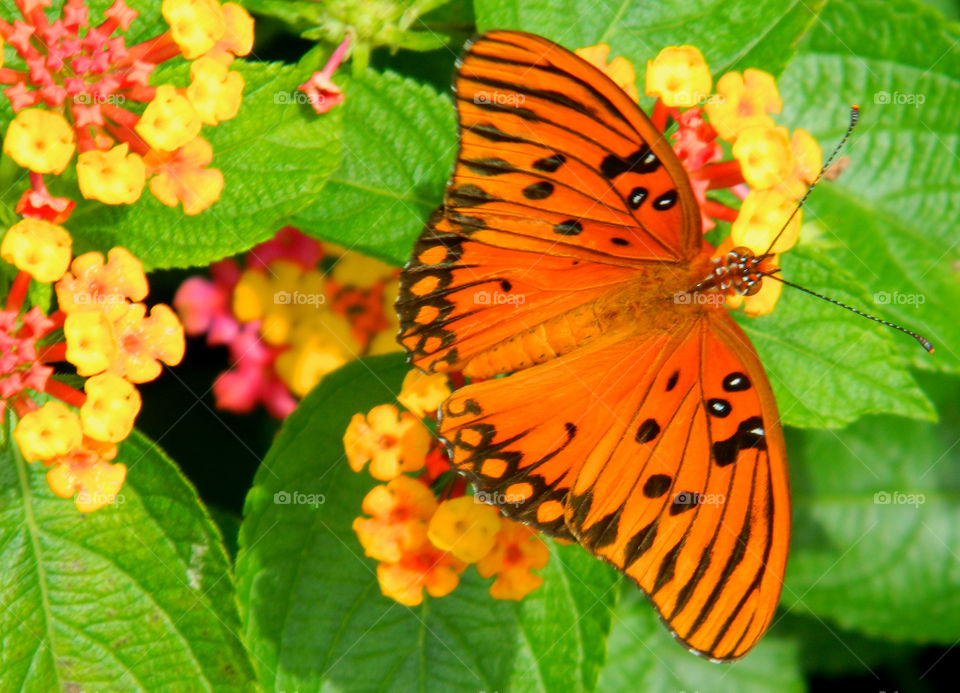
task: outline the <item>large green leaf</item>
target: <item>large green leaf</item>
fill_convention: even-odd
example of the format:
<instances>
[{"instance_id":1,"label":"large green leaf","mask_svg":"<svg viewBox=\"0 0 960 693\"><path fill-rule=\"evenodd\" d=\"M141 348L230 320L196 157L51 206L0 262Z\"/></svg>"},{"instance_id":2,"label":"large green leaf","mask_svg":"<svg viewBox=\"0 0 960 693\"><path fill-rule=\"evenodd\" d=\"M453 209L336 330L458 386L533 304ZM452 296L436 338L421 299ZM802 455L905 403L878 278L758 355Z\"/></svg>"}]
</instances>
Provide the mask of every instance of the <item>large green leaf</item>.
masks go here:
<instances>
[{"instance_id":1,"label":"large green leaf","mask_svg":"<svg viewBox=\"0 0 960 693\"><path fill-rule=\"evenodd\" d=\"M956 54L960 25L944 21L941 15L912 0L860 0L854 3L830 3L781 80L786 122L810 129L826 147L840 137L852 102L862 105L861 121L847 151L852 165L834 182L824 183L810 200L807 219L817 219L825 230L835 260L867 286L874 300L870 310L925 334L938 349L932 358L908 340L898 341L898 353L920 368L960 371L960 287L955 268L960 257L954 228L960 207L960 160L956 155L959 139L955 117L960 107L960 62Z\"/></svg>"},{"instance_id":2,"label":"large green leaf","mask_svg":"<svg viewBox=\"0 0 960 693\"><path fill-rule=\"evenodd\" d=\"M146 191L136 204L129 206L110 206L91 202L78 206L67 225L74 236L77 252L94 249L103 251L114 245L123 245L140 258L149 269L202 265L249 248L275 234L285 220L314 200L339 162L342 113L338 108L319 116L303 100L296 86L306 80L312 70L307 67L237 61L233 68L242 73L246 82L243 103L236 118L203 131L214 150L213 166L222 170L226 184L219 200L198 216L185 216L180 208L167 208Z\"/></svg>"},{"instance_id":3,"label":"large green leaf","mask_svg":"<svg viewBox=\"0 0 960 693\"><path fill-rule=\"evenodd\" d=\"M643 0L621 0L585 4L579 0L475 0L478 28L482 31L493 29L513 29L540 34L571 49L605 43L611 46L613 53L630 59L642 81L644 65L667 46L689 44L699 47L712 70L718 75L732 68L759 67L775 74L781 71L792 54L796 41L806 30L825 1L779 0L668 0L660 2L647 2Z\"/></svg>"},{"instance_id":4,"label":"large green leaf","mask_svg":"<svg viewBox=\"0 0 960 693\"><path fill-rule=\"evenodd\" d=\"M449 99L414 81L391 73L380 74L369 70L360 78L350 80L347 87L348 98L344 105L343 161L320 197L296 217L295 224L305 232L378 257L395 264L402 264L431 211L441 203L445 182L450 172L457 147L454 112Z\"/></svg>"},{"instance_id":5,"label":"large green leaf","mask_svg":"<svg viewBox=\"0 0 960 693\"><path fill-rule=\"evenodd\" d=\"M952 644L960 634L960 461L956 429L960 384L956 378L940 376L939 383L925 377L925 385L940 406L944 422L936 425L887 417L868 417L839 432L813 431L789 436L794 504L794 539L782 602L801 613L809 612L842 626L885 639Z\"/></svg>"},{"instance_id":6,"label":"large green leaf","mask_svg":"<svg viewBox=\"0 0 960 693\"><path fill-rule=\"evenodd\" d=\"M203 690L238 691L253 683L253 670L239 636L236 596L220 534L199 502L194 491L157 447L136 433L121 445L118 459L128 465L128 478L115 504L88 515L79 514L72 501L56 498L47 486L42 467L26 464L15 446L9 444L0 454L0 631L4 641L0 654L0 690Z\"/></svg>"},{"instance_id":7,"label":"large green leaf","mask_svg":"<svg viewBox=\"0 0 960 693\"><path fill-rule=\"evenodd\" d=\"M713 693L755 693L803 691L804 687L795 645L769 632L746 657L736 662L721 664L708 662L689 653L676 642L661 622L654 609L632 584L625 582L623 595L614 613L614 623L609 640L608 662L602 671L598 689L604 693L676 693L680 691L709 691Z\"/></svg>"},{"instance_id":8,"label":"large green leaf","mask_svg":"<svg viewBox=\"0 0 960 693\"><path fill-rule=\"evenodd\" d=\"M369 475L349 470L340 440L352 414L394 399L407 368L396 355L355 362L324 379L288 419L259 471L245 507L237 568L244 628L265 689L311 691L330 688L345 691L402 690L449 691L505 690L566 691L593 690L603 658L616 582L611 570L576 546L552 547L543 587L520 603L495 601L487 594L488 583L469 568L452 594L409 609L380 595L373 561L366 558L350 526L359 513L363 496L375 483ZM298 493L325 499L318 505L277 503Z\"/></svg>"},{"instance_id":9,"label":"large green leaf","mask_svg":"<svg viewBox=\"0 0 960 693\"><path fill-rule=\"evenodd\" d=\"M758 318L737 317L758 351L774 390L782 422L789 425L811 428L837 428L869 413L891 413L922 419L934 419L936 412L896 353L896 343L903 339L923 354L922 349L907 337L883 328L854 314L785 287L779 303L772 314ZM863 288L815 244L801 243L798 248L783 257L785 275L813 290L823 292L848 304L863 306L868 299Z\"/></svg>"}]
</instances>

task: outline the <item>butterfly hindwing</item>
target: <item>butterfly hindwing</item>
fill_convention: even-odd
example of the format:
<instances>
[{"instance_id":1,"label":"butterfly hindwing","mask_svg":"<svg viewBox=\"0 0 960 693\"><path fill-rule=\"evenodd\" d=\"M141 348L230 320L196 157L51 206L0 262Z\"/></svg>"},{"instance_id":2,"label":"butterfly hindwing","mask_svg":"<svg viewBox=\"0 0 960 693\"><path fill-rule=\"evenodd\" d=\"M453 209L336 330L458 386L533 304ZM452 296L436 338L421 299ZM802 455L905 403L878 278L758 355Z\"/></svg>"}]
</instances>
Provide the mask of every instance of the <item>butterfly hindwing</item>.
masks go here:
<instances>
[{"instance_id":1,"label":"butterfly hindwing","mask_svg":"<svg viewBox=\"0 0 960 693\"><path fill-rule=\"evenodd\" d=\"M768 626L779 599L789 541L790 513L785 449L775 402L760 363L748 341L729 316L721 312L707 312L662 363L658 380L623 429L620 421L586 459L568 496L567 524L578 541L625 572L649 595L667 624L687 647L716 659L737 659L752 647Z\"/></svg>"}]
</instances>

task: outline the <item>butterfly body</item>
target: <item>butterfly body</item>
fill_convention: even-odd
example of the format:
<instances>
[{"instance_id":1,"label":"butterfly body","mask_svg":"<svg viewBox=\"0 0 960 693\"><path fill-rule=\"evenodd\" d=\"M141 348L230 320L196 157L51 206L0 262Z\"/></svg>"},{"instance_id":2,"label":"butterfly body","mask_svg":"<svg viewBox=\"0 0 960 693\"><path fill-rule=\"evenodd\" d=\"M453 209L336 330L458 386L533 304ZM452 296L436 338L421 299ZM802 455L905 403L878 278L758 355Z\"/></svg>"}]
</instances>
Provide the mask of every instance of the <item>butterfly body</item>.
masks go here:
<instances>
[{"instance_id":1,"label":"butterfly body","mask_svg":"<svg viewBox=\"0 0 960 693\"><path fill-rule=\"evenodd\" d=\"M779 598L791 529L785 448L773 394L753 346L723 306L724 293L754 291L759 260L739 251L715 261L701 236L700 213L685 172L667 140L621 89L595 68L546 38L497 30L470 43L460 61L454 87L460 126L460 153L442 206L430 219L402 273L397 308L402 322L399 339L415 365L428 372L460 370L471 380L441 405L439 433L447 444L453 466L508 515L556 537L572 540L624 572L648 595L672 633L692 651L717 660L737 659L747 652L767 629Z\"/></svg>"}]
</instances>

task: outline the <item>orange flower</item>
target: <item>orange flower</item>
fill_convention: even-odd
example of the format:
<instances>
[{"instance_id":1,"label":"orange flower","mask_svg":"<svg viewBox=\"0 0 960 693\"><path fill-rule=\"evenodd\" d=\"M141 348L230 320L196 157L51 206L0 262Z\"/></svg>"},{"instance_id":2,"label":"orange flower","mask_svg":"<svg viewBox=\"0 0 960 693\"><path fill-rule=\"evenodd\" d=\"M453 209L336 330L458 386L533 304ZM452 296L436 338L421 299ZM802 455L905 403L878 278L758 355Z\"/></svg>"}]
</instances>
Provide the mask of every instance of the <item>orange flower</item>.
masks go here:
<instances>
[{"instance_id":1,"label":"orange flower","mask_svg":"<svg viewBox=\"0 0 960 693\"><path fill-rule=\"evenodd\" d=\"M453 591L459 583L459 575L467 565L450 554L439 550L428 542L424 542L419 548L404 555L400 561L395 563L380 563L377 568L377 574L382 593L400 603L409 606L417 606L422 602L424 587L430 596L441 597Z\"/></svg>"},{"instance_id":2,"label":"orange flower","mask_svg":"<svg viewBox=\"0 0 960 693\"><path fill-rule=\"evenodd\" d=\"M437 508L437 503L431 490L421 482L408 476L401 475L385 485L378 485L367 494L363 501L362 509L370 518L359 517L354 520L353 527L367 555L381 561L398 562L405 553L423 544L427 538L427 524Z\"/></svg>"},{"instance_id":3,"label":"orange flower","mask_svg":"<svg viewBox=\"0 0 960 693\"><path fill-rule=\"evenodd\" d=\"M620 55L608 63L607 59L610 51L609 45L602 43L594 46L576 49L575 54L600 69L635 101L639 101L639 94L636 87L636 77L633 65L625 58Z\"/></svg>"},{"instance_id":4,"label":"orange flower","mask_svg":"<svg viewBox=\"0 0 960 693\"><path fill-rule=\"evenodd\" d=\"M432 440L429 430L415 417L407 412L400 413L394 405L380 405L372 409L367 415L357 414L351 420L343 439L348 461L352 469L359 472L370 461L370 474L378 480L392 480L403 472L417 471L422 468Z\"/></svg>"},{"instance_id":5,"label":"orange flower","mask_svg":"<svg viewBox=\"0 0 960 693\"><path fill-rule=\"evenodd\" d=\"M490 587L490 595L497 599L508 600L519 600L542 585L543 578L530 571L545 568L549 558L548 548L535 531L524 525L502 517L500 531L496 538L496 543L493 549L475 565L481 576L489 578L496 575L496 579Z\"/></svg>"}]
</instances>

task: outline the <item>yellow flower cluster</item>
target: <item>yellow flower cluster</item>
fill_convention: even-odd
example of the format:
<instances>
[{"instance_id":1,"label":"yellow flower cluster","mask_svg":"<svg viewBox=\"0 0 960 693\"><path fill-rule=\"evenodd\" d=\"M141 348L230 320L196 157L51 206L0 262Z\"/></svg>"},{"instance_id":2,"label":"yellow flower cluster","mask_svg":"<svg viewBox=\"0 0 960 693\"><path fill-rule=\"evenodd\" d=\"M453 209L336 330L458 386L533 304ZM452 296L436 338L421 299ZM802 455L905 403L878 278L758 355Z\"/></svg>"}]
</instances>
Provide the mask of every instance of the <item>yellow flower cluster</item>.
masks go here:
<instances>
[{"instance_id":1,"label":"yellow flower cluster","mask_svg":"<svg viewBox=\"0 0 960 693\"><path fill-rule=\"evenodd\" d=\"M445 500L438 501L430 485L451 468L440 449L430 452L433 440L430 431L417 416L435 410L450 393L449 379L444 374L427 375L412 370L405 379L398 400L418 415L400 411L393 405L379 405L366 414L355 414L344 435L344 444L349 465L358 472L369 463L372 476L387 483L374 487L364 499L362 509L366 516L357 517L352 525L367 555L378 561L377 575L383 594L410 607L421 603L424 589L433 597L442 597L457 588L460 574L473 563L481 576L496 578L489 589L493 598L519 600L542 585L542 577L532 572L547 565L548 548L532 529L501 516L498 510L464 494L464 484L456 481ZM408 474L422 472L417 478Z\"/></svg>"},{"instance_id":2,"label":"yellow flower cluster","mask_svg":"<svg viewBox=\"0 0 960 693\"><path fill-rule=\"evenodd\" d=\"M0 256L20 271L7 302L9 312L4 321L4 341L19 338L18 361L3 368L4 406L9 399L19 418L13 436L26 461L42 460L50 468L46 478L52 491L63 498L75 497L77 508L87 513L112 502L124 482L126 466L110 463L117 453L115 445L130 435L142 401L135 385L158 377L162 362L172 366L182 359L185 346L183 329L170 308L157 304L149 313L142 301L149 291L141 263L123 247L110 250L107 262L100 253L90 252L71 259L72 240L65 228L39 219L24 219L8 229L0 246ZM47 318L36 307L16 320L30 279L43 283L54 283L60 309ZM86 378L81 392L50 376L52 369L44 364L66 361ZM36 343L62 324L65 341L48 345L37 351ZM28 389L55 397L38 407Z\"/></svg>"},{"instance_id":3,"label":"yellow flower cluster","mask_svg":"<svg viewBox=\"0 0 960 693\"><path fill-rule=\"evenodd\" d=\"M102 64L93 69L80 58L71 62L74 73L63 67L44 69L43 83L62 81L65 87L54 86L55 97L44 96L48 105L65 103L64 107L45 111L40 96L51 90L23 91L13 103L17 114L5 134L3 149L16 163L36 174L62 174L78 148L77 179L82 197L113 205L132 204L139 199L147 182L154 196L169 207L182 202L186 214L197 214L219 199L224 180L218 169L208 168L213 154L209 144L199 136L203 125L214 126L237 115L245 82L239 73L228 69L235 57L249 54L253 41L253 20L244 8L234 2L221 5L215 0L163 0L161 9L171 31L155 39L121 51L106 39L118 26L125 30L138 14L120 2L107 12L109 31L91 30L83 40L84 44L103 43ZM169 84L148 87L147 80L155 64L178 54L191 61L190 84L182 89ZM46 65L63 65L74 50L58 38L44 49L51 55ZM147 102L140 116L123 106L128 101ZM30 46L23 46L24 55L32 55Z\"/></svg>"},{"instance_id":4,"label":"yellow flower cluster","mask_svg":"<svg viewBox=\"0 0 960 693\"><path fill-rule=\"evenodd\" d=\"M799 212L787 223L799 200L817 176L822 162L822 151L810 133L800 128L791 133L783 126L777 126L771 115L782 111L782 101L772 75L756 69L726 73L716 82L716 93L712 93L713 80L706 62L697 47L687 45L667 47L646 64L645 93L658 99L652 116L656 126L664 129L668 115L680 125L673 137L676 151L687 168L705 220L712 215L732 223L729 237L716 251L721 255L738 246L750 248L757 256L768 251L778 254L792 248L798 238L802 216ZM633 68L622 56L607 64L608 46L602 45L576 51L603 71L636 99ZM783 287L779 282L767 281L755 296L728 296L727 305L734 308L743 305L748 314L759 315L771 312ZM727 210L705 197L708 189L730 187L743 200L739 210ZM723 150L713 141L718 138L729 144L735 161L716 163ZM726 165L735 162L735 170Z\"/></svg>"}]
</instances>

